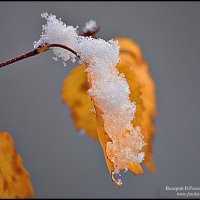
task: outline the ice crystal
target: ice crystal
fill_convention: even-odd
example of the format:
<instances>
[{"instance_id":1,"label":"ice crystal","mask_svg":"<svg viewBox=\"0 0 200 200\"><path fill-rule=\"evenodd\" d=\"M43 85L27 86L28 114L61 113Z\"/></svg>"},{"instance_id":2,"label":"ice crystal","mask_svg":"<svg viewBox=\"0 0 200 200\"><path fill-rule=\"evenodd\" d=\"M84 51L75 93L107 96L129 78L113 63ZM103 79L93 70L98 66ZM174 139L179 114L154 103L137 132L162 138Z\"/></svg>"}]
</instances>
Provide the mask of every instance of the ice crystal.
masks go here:
<instances>
[{"instance_id":1,"label":"ice crystal","mask_svg":"<svg viewBox=\"0 0 200 200\"><path fill-rule=\"evenodd\" d=\"M85 26L82 30L85 32L93 32L96 28L97 25L96 22L97 21L91 20L87 22L86 22Z\"/></svg>"}]
</instances>

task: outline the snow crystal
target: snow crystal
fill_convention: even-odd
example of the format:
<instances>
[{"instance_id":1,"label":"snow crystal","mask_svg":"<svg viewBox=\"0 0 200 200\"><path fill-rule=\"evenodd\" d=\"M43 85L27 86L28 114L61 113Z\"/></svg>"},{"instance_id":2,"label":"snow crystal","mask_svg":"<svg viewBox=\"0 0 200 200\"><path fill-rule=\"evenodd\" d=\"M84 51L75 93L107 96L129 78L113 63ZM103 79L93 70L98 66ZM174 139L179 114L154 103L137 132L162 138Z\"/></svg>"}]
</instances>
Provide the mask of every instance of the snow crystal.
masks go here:
<instances>
[{"instance_id":1,"label":"snow crystal","mask_svg":"<svg viewBox=\"0 0 200 200\"><path fill-rule=\"evenodd\" d=\"M108 143L106 148L109 159L113 161L119 168L127 167L132 162L140 163L144 160L144 154L141 150L145 144L141 132L140 127L133 127L132 123L136 110L136 103L130 101L129 94L130 96L130 89L124 74L120 74L116 66L119 61L119 46L118 41L110 40L106 42L104 39L96 39L89 37L79 36L77 33L77 29L72 26L68 26L60 20L56 19L56 16L45 13L41 16L47 20L47 24L43 26L43 32L40 39L33 44L35 48L46 43L56 43L65 45L76 51L80 58L81 63L87 63L88 67L85 71L91 75L92 86L87 92L100 108L103 113L105 131L113 141ZM75 55L63 49L54 47L52 48L56 58L60 58L65 62L70 59L74 62ZM91 19L84 28L84 31L91 30L97 24Z\"/></svg>"},{"instance_id":2,"label":"snow crystal","mask_svg":"<svg viewBox=\"0 0 200 200\"><path fill-rule=\"evenodd\" d=\"M43 25L42 28L42 33L41 38L37 41L34 42L34 48L36 48L40 45L44 45L45 43L54 44L62 44L67 46L73 49L76 49L77 41L77 35L78 37L77 31L76 33L78 27L74 28L73 26L68 26L64 23L61 20L61 19L58 20L55 15L49 14L48 16L48 13L43 13L42 12L41 17L47 20L47 24ZM68 51L61 48L55 47L51 49L53 50L53 52L57 58L60 58L64 60L65 62L69 60L70 59L74 60L76 56L72 53Z\"/></svg>"},{"instance_id":3,"label":"snow crystal","mask_svg":"<svg viewBox=\"0 0 200 200\"><path fill-rule=\"evenodd\" d=\"M86 22L85 26L82 30L84 31L82 32L93 32L96 28L97 26L96 21L92 20L91 20L87 22Z\"/></svg>"},{"instance_id":4,"label":"snow crystal","mask_svg":"<svg viewBox=\"0 0 200 200\"><path fill-rule=\"evenodd\" d=\"M135 162L140 163L144 160L144 156L145 156L144 152L140 152L140 154L139 152L137 156L134 156L134 158Z\"/></svg>"}]
</instances>

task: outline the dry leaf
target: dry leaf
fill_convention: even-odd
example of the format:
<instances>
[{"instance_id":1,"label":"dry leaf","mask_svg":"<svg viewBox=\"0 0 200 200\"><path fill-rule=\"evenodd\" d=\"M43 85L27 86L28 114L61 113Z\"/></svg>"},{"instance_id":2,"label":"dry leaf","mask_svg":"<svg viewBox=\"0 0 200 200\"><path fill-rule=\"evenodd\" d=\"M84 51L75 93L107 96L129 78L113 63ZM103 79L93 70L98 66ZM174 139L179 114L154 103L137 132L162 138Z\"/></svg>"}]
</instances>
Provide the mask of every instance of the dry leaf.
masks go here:
<instances>
[{"instance_id":1,"label":"dry leaf","mask_svg":"<svg viewBox=\"0 0 200 200\"><path fill-rule=\"evenodd\" d=\"M21 158L17 152L14 146L14 143L12 137L6 132L1 132L0 135L0 198L23 198L30 197L34 195L34 193L30 180L29 174L23 166L23 164Z\"/></svg>"},{"instance_id":2,"label":"dry leaf","mask_svg":"<svg viewBox=\"0 0 200 200\"><path fill-rule=\"evenodd\" d=\"M104 155L108 169L110 174L111 174L113 182L114 181L117 185L117 182L113 176L112 173L114 172L115 168L113 162L108 158L106 150L106 146L107 142L110 142L111 140L108 135L105 131L104 127L104 123L101 110L99 109L97 105L95 105L96 114L97 124L97 129L99 140L103 150L104 154Z\"/></svg>"},{"instance_id":3,"label":"dry leaf","mask_svg":"<svg viewBox=\"0 0 200 200\"><path fill-rule=\"evenodd\" d=\"M114 176L115 168L116 165L108 158L111 157L107 155L109 155L107 149L107 143L112 141L108 135L105 131L104 125L104 121L102 115L103 114L101 110L99 108L97 104L95 104L96 115L97 119L97 130L99 138L104 154L104 155L108 169L112 179L117 186L119 186L122 184L121 181L116 180ZM143 174L143 171L141 165L137 163L130 163L130 165L128 167L129 170L136 174ZM124 167L121 167L120 170L125 170L127 167L125 164ZM88 77L89 82L90 84L90 80Z\"/></svg>"},{"instance_id":4,"label":"dry leaf","mask_svg":"<svg viewBox=\"0 0 200 200\"><path fill-rule=\"evenodd\" d=\"M154 119L157 113L156 106L155 85L150 73L148 65L142 56L140 48L135 42L130 39L122 38L117 38L121 47L121 51L120 56L121 62L126 62L130 67L137 75L140 81L141 87L141 93L143 108L142 117L138 117L138 119L133 123L137 123L139 122L140 127L141 126L145 141L148 144L144 147L144 151L146 156L144 162L145 166L152 172L155 172L155 166L153 162L153 155L152 151L153 145L153 136L155 132ZM136 119L137 117L137 112L136 114Z\"/></svg>"},{"instance_id":5,"label":"dry leaf","mask_svg":"<svg viewBox=\"0 0 200 200\"><path fill-rule=\"evenodd\" d=\"M143 116L143 110L144 110L142 98L141 99L142 91L141 92L142 87L139 78L136 74L132 67L130 63L128 63L123 59L122 58L123 54L126 54L126 52L121 51L120 54L120 61L117 67L119 71L119 72L124 74L127 81L129 85L131 93L130 96L130 100L136 102L136 111L134 121L133 119L132 124L135 126L133 127L140 126L141 126L141 120ZM129 167L127 168L135 174L143 174L143 170L140 164L138 163L131 163ZM142 132L143 134L143 131Z\"/></svg>"},{"instance_id":6,"label":"dry leaf","mask_svg":"<svg viewBox=\"0 0 200 200\"><path fill-rule=\"evenodd\" d=\"M155 86L150 74L149 69L147 64L144 60L139 46L130 39L122 38L117 38L121 47L120 52L120 61L117 67L120 73L124 73L126 79L129 85L131 91L130 100L136 102L137 107L135 115L135 118L132 122L134 126L140 126L142 131L141 131L144 136L144 139L147 144L143 149L145 153L145 158L144 162L146 166L151 172L155 172L155 167L153 161L153 155L152 151L153 143L153 135L155 131L153 120L156 114L156 109ZM88 87L86 75L84 71L85 67L83 66L77 66L66 79L63 86L62 95L64 102L71 108L74 121L78 129L84 129L86 133L96 139L99 139L103 149L106 161L109 171L111 175L115 168L113 162L109 159L108 154L106 150L106 143L112 140L109 137L104 128L104 124L101 111L95 103L96 116L89 111L93 108L94 104L88 96L87 91ZM140 164L130 163L128 169L136 174L142 174L143 170ZM80 89L83 85L87 85L87 87L84 91ZM91 84L90 75L88 75L89 86ZM81 107L79 104L75 103L77 100L81 101ZM118 184L114 177L112 175L113 181ZM86 131L90 128L93 131ZM121 167L120 170L125 169L125 168Z\"/></svg>"},{"instance_id":7,"label":"dry leaf","mask_svg":"<svg viewBox=\"0 0 200 200\"><path fill-rule=\"evenodd\" d=\"M88 95L87 90L89 89L88 82L86 77L86 73L84 71L86 67L82 65L77 67L69 74L69 75L65 80L63 85L62 92L62 96L63 102L64 102L68 105L72 112L72 118L74 122L76 127L78 130L82 129L86 133L91 136L94 140L98 140L97 129L95 113L91 111L94 109L94 105L89 96Z\"/></svg>"}]
</instances>

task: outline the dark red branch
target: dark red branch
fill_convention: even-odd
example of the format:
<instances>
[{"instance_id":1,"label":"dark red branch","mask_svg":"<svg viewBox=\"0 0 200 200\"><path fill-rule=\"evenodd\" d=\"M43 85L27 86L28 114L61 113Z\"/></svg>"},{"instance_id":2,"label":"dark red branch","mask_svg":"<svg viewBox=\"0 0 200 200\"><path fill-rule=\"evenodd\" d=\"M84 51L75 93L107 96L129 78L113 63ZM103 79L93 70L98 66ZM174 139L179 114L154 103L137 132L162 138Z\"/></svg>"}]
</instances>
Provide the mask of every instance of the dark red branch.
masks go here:
<instances>
[{"instance_id":1,"label":"dark red branch","mask_svg":"<svg viewBox=\"0 0 200 200\"><path fill-rule=\"evenodd\" d=\"M69 51L74 54L78 57L80 58L80 57L77 53L77 52L72 49L71 48L61 44L44 44L43 46L39 46L39 47L29 52L16 57L1 63L0 64L0 68L1 68L8 65L24 59L31 57L46 51L53 47L57 47L62 48ZM96 26L93 31L90 31L84 32L80 35L83 36L93 36L91 37L96 38L96 33L99 32L100 28L99 26Z\"/></svg>"},{"instance_id":2,"label":"dark red branch","mask_svg":"<svg viewBox=\"0 0 200 200\"><path fill-rule=\"evenodd\" d=\"M96 33L100 31L100 26L96 26L93 31L90 31L84 32L80 35L83 36L92 36L94 38L98 37L96 35Z\"/></svg>"},{"instance_id":3,"label":"dark red branch","mask_svg":"<svg viewBox=\"0 0 200 200\"><path fill-rule=\"evenodd\" d=\"M48 48L55 47L59 47L69 51L74 54L78 57L79 57L79 56L76 51L75 51L67 46L60 44L46 44L50 47Z\"/></svg>"},{"instance_id":4,"label":"dark red branch","mask_svg":"<svg viewBox=\"0 0 200 200\"><path fill-rule=\"evenodd\" d=\"M38 49L34 49L34 50L19 56L14 58L1 63L0 64L0 68L13 63L29 57L35 56L36 55L40 53L36 50Z\"/></svg>"},{"instance_id":5,"label":"dark red branch","mask_svg":"<svg viewBox=\"0 0 200 200\"><path fill-rule=\"evenodd\" d=\"M46 44L42 46L40 46L37 48L27 53L21 55L14 58L1 63L0 64L0 68L1 68L5 66L16 62L22 60L36 55L46 51L53 47L57 47L62 48L69 51L74 54L78 57L77 52L70 48L64 45L60 44Z\"/></svg>"}]
</instances>

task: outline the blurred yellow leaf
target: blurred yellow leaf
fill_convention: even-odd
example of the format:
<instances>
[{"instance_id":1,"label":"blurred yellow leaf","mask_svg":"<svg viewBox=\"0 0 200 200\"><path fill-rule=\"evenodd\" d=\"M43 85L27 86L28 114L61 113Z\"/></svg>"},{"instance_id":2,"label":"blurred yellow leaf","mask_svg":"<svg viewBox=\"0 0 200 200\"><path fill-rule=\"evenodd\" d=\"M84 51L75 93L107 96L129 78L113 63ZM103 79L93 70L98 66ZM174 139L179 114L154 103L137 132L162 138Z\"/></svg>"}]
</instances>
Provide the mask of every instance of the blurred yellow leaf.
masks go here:
<instances>
[{"instance_id":1,"label":"blurred yellow leaf","mask_svg":"<svg viewBox=\"0 0 200 200\"><path fill-rule=\"evenodd\" d=\"M23 166L23 164L21 158L17 152L14 146L14 143L12 137L6 132L1 132L0 135L0 198L23 198L30 197L34 195L34 193L30 180L29 174Z\"/></svg>"},{"instance_id":2,"label":"blurred yellow leaf","mask_svg":"<svg viewBox=\"0 0 200 200\"><path fill-rule=\"evenodd\" d=\"M91 136L94 140L98 140L96 120L95 113L91 111L94 109L94 105L89 96L88 95L87 90L89 89L86 74L84 71L86 67L82 65L75 68L64 81L63 87L62 90L62 96L63 102L64 102L68 105L71 110L72 114L72 118L76 127L78 130L82 129L86 133Z\"/></svg>"}]
</instances>

